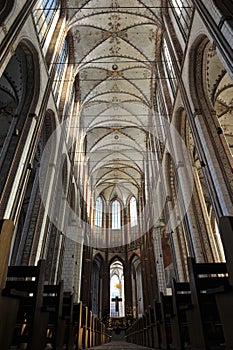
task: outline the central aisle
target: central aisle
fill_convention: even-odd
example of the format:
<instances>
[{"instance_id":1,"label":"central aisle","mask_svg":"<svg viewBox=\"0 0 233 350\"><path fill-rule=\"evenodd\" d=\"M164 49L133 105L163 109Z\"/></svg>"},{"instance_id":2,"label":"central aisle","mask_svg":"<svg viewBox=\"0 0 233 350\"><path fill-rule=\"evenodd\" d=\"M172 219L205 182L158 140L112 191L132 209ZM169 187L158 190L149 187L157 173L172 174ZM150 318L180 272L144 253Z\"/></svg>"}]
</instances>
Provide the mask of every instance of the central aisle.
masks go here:
<instances>
[{"instance_id":1,"label":"central aisle","mask_svg":"<svg viewBox=\"0 0 233 350\"><path fill-rule=\"evenodd\" d=\"M121 341L112 341L112 342L95 347L91 348L92 350L96 349L97 350L147 350L151 349L152 350L152 348L145 347L138 345Z\"/></svg>"}]
</instances>

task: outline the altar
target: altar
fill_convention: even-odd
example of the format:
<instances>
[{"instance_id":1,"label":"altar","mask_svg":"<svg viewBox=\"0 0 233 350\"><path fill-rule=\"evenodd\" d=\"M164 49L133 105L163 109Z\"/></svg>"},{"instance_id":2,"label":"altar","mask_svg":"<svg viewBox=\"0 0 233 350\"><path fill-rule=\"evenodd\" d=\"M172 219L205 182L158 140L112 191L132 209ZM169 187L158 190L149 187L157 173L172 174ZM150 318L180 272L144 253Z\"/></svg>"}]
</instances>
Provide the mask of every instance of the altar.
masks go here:
<instances>
[{"instance_id":1,"label":"altar","mask_svg":"<svg viewBox=\"0 0 233 350\"><path fill-rule=\"evenodd\" d=\"M126 321L124 317L112 317L110 318L111 328L111 339L115 341L125 341L126 329Z\"/></svg>"},{"instance_id":2,"label":"altar","mask_svg":"<svg viewBox=\"0 0 233 350\"><path fill-rule=\"evenodd\" d=\"M116 329L114 328L121 327L119 328L124 327L122 328L126 327L126 322L125 317L119 317L115 316L114 318L114 316L110 318L111 328Z\"/></svg>"}]
</instances>

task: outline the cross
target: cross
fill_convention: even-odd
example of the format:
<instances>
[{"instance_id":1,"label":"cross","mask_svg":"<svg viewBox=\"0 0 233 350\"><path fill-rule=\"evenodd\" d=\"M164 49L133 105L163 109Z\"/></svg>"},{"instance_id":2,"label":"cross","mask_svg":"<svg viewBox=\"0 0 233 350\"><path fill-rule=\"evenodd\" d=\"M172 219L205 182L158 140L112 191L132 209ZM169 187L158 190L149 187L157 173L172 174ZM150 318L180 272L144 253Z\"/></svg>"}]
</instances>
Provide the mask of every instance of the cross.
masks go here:
<instances>
[{"instance_id":1,"label":"cross","mask_svg":"<svg viewBox=\"0 0 233 350\"><path fill-rule=\"evenodd\" d=\"M111 299L113 303L114 301L115 303L115 312L119 312L119 302L122 302L122 298L119 298L117 295L116 297Z\"/></svg>"}]
</instances>

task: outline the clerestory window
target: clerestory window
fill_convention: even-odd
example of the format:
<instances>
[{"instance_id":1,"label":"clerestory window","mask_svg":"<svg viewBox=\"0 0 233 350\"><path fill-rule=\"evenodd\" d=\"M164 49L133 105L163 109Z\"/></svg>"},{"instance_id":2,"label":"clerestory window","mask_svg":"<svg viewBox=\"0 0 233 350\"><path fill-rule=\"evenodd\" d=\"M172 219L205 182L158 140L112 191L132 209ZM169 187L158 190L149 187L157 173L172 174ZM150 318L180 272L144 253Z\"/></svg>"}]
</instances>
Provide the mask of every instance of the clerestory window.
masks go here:
<instances>
[{"instance_id":1,"label":"clerestory window","mask_svg":"<svg viewBox=\"0 0 233 350\"><path fill-rule=\"evenodd\" d=\"M137 203L135 197L132 197L130 200L130 226L133 227L137 225Z\"/></svg>"},{"instance_id":2,"label":"clerestory window","mask_svg":"<svg viewBox=\"0 0 233 350\"><path fill-rule=\"evenodd\" d=\"M190 26L192 13L192 8L189 0L170 0L170 4L175 18L176 18L177 23L184 38L186 39L188 31Z\"/></svg>"},{"instance_id":3,"label":"clerestory window","mask_svg":"<svg viewBox=\"0 0 233 350\"><path fill-rule=\"evenodd\" d=\"M118 200L114 200L112 203L112 229L120 229L121 227L121 213L120 202Z\"/></svg>"},{"instance_id":4,"label":"clerestory window","mask_svg":"<svg viewBox=\"0 0 233 350\"><path fill-rule=\"evenodd\" d=\"M163 77L167 80L169 89L171 93L171 96L174 97L177 83L174 69L171 57L166 40L164 37L163 41L162 52L162 58L164 69L165 76Z\"/></svg>"},{"instance_id":5,"label":"clerestory window","mask_svg":"<svg viewBox=\"0 0 233 350\"><path fill-rule=\"evenodd\" d=\"M58 10L59 5L59 1L57 0L42 0L38 2L37 7L34 13L35 20L39 37L42 45L42 47L47 37L49 31L53 22L53 20Z\"/></svg>"},{"instance_id":6,"label":"clerestory window","mask_svg":"<svg viewBox=\"0 0 233 350\"><path fill-rule=\"evenodd\" d=\"M103 202L101 197L98 197L96 201L95 212L95 225L99 227L102 227L103 211Z\"/></svg>"},{"instance_id":7,"label":"clerestory window","mask_svg":"<svg viewBox=\"0 0 233 350\"><path fill-rule=\"evenodd\" d=\"M57 62L56 65L56 71L54 79L53 91L54 93L56 103L57 102L60 92L60 87L61 87L68 61L68 44L67 39L66 39L63 44L62 49Z\"/></svg>"}]
</instances>

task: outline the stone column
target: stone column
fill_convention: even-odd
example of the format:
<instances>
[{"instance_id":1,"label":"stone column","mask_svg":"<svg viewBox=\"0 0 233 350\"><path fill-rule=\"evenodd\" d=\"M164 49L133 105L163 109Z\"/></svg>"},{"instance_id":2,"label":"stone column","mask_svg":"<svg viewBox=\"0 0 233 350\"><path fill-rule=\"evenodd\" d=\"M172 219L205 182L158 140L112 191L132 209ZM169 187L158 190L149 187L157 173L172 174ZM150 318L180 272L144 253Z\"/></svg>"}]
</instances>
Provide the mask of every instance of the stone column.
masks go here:
<instances>
[{"instance_id":1,"label":"stone column","mask_svg":"<svg viewBox=\"0 0 233 350\"><path fill-rule=\"evenodd\" d=\"M152 234L152 238L154 250L155 260L155 266L156 270L158 287L159 293L159 298L160 296L160 292L166 294L166 284L164 268L163 254L162 250L161 237L161 229L165 227L165 225L163 222L159 222L158 224L154 226Z\"/></svg>"},{"instance_id":2,"label":"stone column","mask_svg":"<svg viewBox=\"0 0 233 350\"><path fill-rule=\"evenodd\" d=\"M105 317L110 314L110 272L108 264L108 253L106 250L105 255L105 259L103 265L101 279L102 277L102 293L100 296L101 299L102 297L102 303L101 314L103 318L107 318Z\"/></svg>"},{"instance_id":3,"label":"stone column","mask_svg":"<svg viewBox=\"0 0 233 350\"><path fill-rule=\"evenodd\" d=\"M127 252L126 251L125 258L125 262L124 279L124 283L125 301L125 307L128 307L133 308L132 295L132 288L131 271L131 267Z\"/></svg>"},{"instance_id":4,"label":"stone column","mask_svg":"<svg viewBox=\"0 0 233 350\"><path fill-rule=\"evenodd\" d=\"M83 243L78 243L77 241L76 245L75 254L75 258L74 277L74 302L77 302L77 304L80 300L81 286L82 280L82 266L83 248Z\"/></svg>"}]
</instances>

